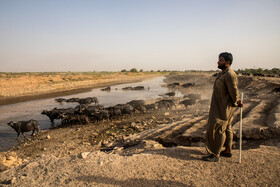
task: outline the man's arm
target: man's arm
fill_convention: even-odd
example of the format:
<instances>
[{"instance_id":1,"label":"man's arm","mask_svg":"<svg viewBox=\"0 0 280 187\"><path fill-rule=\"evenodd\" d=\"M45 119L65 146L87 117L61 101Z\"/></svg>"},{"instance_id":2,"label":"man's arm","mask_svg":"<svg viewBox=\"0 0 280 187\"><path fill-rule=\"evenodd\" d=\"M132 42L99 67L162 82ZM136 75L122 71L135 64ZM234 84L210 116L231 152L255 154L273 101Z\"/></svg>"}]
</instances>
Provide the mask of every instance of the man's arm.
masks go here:
<instances>
[{"instance_id":1,"label":"man's arm","mask_svg":"<svg viewBox=\"0 0 280 187\"><path fill-rule=\"evenodd\" d=\"M239 107L241 103L240 99L239 98L239 94L237 86L238 83L236 75L235 75L230 72L228 72L228 73L225 80L226 86L228 90L230 96L233 102L233 105L237 107Z\"/></svg>"}]
</instances>

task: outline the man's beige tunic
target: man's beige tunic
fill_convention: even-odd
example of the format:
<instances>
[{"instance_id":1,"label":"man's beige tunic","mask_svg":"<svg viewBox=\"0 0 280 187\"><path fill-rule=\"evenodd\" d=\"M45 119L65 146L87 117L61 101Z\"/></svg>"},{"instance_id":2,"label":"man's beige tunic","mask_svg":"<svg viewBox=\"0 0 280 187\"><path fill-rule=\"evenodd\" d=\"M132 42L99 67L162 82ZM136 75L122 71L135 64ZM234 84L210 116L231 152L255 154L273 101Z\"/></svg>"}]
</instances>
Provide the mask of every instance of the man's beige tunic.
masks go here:
<instances>
[{"instance_id":1,"label":"man's beige tunic","mask_svg":"<svg viewBox=\"0 0 280 187\"><path fill-rule=\"evenodd\" d=\"M233 115L236 107L239 96L237 85L238 83L237 77L234 71L230 67L228 69L221 73L217 78L214 84L210 110L206 135L206 148L209 153L219 156L221 151L224 144L228 145L232 145L232 137L231 124L233 119Z\"/></svg>"}]
</instances>

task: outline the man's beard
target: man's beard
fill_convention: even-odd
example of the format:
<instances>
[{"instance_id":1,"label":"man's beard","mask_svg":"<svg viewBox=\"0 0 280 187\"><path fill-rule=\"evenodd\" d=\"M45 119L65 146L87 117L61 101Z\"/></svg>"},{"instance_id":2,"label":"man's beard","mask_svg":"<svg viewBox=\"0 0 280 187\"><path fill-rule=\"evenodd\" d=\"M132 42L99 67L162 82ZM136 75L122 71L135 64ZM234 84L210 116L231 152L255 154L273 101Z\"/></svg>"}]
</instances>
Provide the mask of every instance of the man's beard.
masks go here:
<instances>
[{"instance_id":1,"label":"man's beard","mask_svg":"<svg viewBox=\"0 0 280 187\"><path fill-rule=\"evenodd\" d=\"M224 65L218 65L218 68L222 70L226 69L226 66Z\"/></svg>"}]
</instances>

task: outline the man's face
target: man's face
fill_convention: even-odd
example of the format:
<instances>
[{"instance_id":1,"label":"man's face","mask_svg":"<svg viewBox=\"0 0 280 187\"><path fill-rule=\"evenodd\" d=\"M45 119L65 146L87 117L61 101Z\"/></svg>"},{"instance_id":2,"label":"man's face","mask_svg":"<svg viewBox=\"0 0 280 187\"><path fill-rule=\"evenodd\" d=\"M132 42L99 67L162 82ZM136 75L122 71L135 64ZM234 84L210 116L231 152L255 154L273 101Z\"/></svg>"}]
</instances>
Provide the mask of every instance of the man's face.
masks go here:
<instances>
[{"instance_id":1,"label":"man's face","mask_svg":"<svg viewBox=\"0 0 280 187\"><path fill-rule=\"evenodd\" d=\"M220 57L217 63L218 63L218 68L222 70L226 68L226 62L224 58L225 57Z\"/></svg>"}]
</instances>

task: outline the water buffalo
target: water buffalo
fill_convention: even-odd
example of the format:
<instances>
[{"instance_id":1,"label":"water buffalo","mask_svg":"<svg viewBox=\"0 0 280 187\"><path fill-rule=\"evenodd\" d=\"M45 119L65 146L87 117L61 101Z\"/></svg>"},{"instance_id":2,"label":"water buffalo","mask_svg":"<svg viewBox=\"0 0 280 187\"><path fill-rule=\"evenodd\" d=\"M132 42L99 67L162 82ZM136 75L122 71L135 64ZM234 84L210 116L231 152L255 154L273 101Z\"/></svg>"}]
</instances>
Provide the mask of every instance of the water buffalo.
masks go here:
<instances>
[{"instance_id":1,"label":"water buffalo","mask_svg":"<svg viewBox=\"0 0 280 187\"><path fill-rule=\"evenodd\" d=\"M134 110L133 106L132 106L129 104L117 104L119 105L115 105L118 106L121 110L122 114L130 114L134 112Z\"/></svg>"},{"instance_id":2,"label":"water buffalo","mask_svg":"<svg viewBox=\"0 0 280 187\"><path fill-rule=\"evenodd\" d=\"M144 86L137 86L132 89L134 90L144 90Z\"/></svg>"},{"instance_id":3,"label":"water buffalo","mask_svg":"<svg viewBox=\"0 0 280 187\"><path fill-rule=\"evenodd\" d=\"M89 120L87 116L83 115L75 114L67 113L65 114L61 114L60 116L62 120L61 119L61 124L71 124L69 125L78 124L88 124L89 122Z\"/></svg>"},{"instance_id":4,"label":"water buffalo","mask_svg":"<svg viewBox=\"0 0 280 187\"><path fill-rule=\"evenodd\" d=\"M89 116L89 117L93 115L97 112L102 109L103 109L105 108L101 105L89 105L81 104L83 105L79 105L75 107L75 109L76 113Z\"/></svg>"},{"instance_id":5,"label":"water buffalo","mask_svg":"<svg viewBox=\"0 0 280 187\"><path fill-rule=\"evenodd\" d=\"M97 112L93 115L93 118L98 122L102 120L108 120L110 116L109 113L109 111L104 109L102 110L101 110Z\"/></svg>"},{"instance_id":6,"label":"water buffalo","mask_svg":"<svg viewBox=\"0 0 280 187\"><path fill-rule=\"evenodd\" d=\"M79 98L69 98L71 99L67 99L66 102L78 102Z\"/></svg>"},{"instance_id":7,"label":"water buffalo","mask_svg":"<svg viewBox=\"0 0 280 187\"><path fill-rule=\"evenodd\" d=\"M109 87L102 88L101 91L110 91L111 89L110 85Z\"/></svg>"},{"instance_id":8,"label":"water buffalo","mask_svg":"<svg viewBox=\"0 0 280 187\"><path fill-rule=\"evenodd\" d=\"M73 108L59 109L55 108L51 110L46 110L42 111L41 115L42 114L48 116L53 126L54 123L54 120L57 119L61 119L61 118L60 114L71 113L75 113L75 109Z\"/></svg>"},{"instance_id":9,"label":"water buffalo","mask_svg":"<svg viewBox=\"0 0 280 187\"><path fill-rule=\"evenodd\" d=\"M28 121L21 121L15 122L11 121L8 123L6 123L16 131L18 135L17 134L17 139L19 142L19 137L20 133L22 133L24 137L28 140L28 139L24 133L25 132L33 131L31 136L33 136L35 131L37 131L37 134L39 134L39 125L38 121L32 119Z\"/></svg>"},{"instance_id":10,"label":"water buffalo","mask_svg":"<svg viewBox=\"0 0 280 187\"><path fill-rule=\"evenodd\" d=\"M196 99L186 99L182 101L178 104L183 104L187 110L188 105L189 106L197 104L196 103Z\"/></svg>"},{"instance_id":11,"label":"water buffalo","mask_svg":"<svg viewBox=\"0 0 280 187\"><path fill-rule=\"evenodd\" d=\"M115 106L106 108L109 112L109 114L111 118L121 116L122 114L121 107L117 106Z\"/></svg>"},{"instance_id":12,"label":"water buffalo","mask_svg":"<svg viewBox=\"0 0 280 187\"><path fill-rule=\"evenodd\" d=\"M156 110L157 109L157 105L154 103L150 104L148 104L144 105L147 110Z\"/></svg>"},{"instance_id":13,"label":"water buffalo","mask_svg":"<svg viewBox=\"0 0 280 187\"><path fill-rule=\"evenodd\" d=\"M170 92L163 95L165 95L171 97L171 96L175 96L175 92Z\"/></svg>"},{"instance_id":14,"label":"water buffalo","mask_svg":"<svg viewBox=\"0 0 280 187\"><path fill-rule=\"evenodd\" d=\"M142 112L145 112L146 110L144 106L145 103L144 100L132 100L132 101L125 103L131 105L134 109L135 110Z\"/></svg>"},{"instance_id":15,"label":"water buffalo","mask_svg":"<svg viewBox=\"0 0 280 187\"><path fill-rule=\"evenodd\" d=\"M65 102L67 100L63 98L56 98L55 101L61 103L61 102Z\"/></svg>"},{"instance_id":16,"label":"water buffalo","mask_svg":"<svg viewBox=\"0 0 280 187\"><path fill-rule=\"evenodd\" d=\"M180 86L180 83L176 82L175 83L171 83L166 86L168 87L173 87Z\"/></svg>"},{"instance_id":17,"label":"water buffalo","mask_svg":"<svg viewBox=\"0 0 280 187\"><path fill-rule=\"evenodd\" d=\"M123 90L133 90L133 87L129 86L130 87L125 87L121 89Z\"/></svg>"},{"instance_id":18,"label":"water buffalo","mask_svg":"<svg viewBox=\"0 0 280 187\"><path fill-rule=\"evenodd\" d=\"M194 83L186 83L181 86L185 88L193 86L196 84Z\"/></svg>"},{"instance_id":19,"label":"water buffalo","mask_svg":"<svg viewBox=\"0 0 280 187\"><path fill-rule=\"evenodd\" d=\"M43 110L41 114L48 116L52 124L54 124L54 120L56 119L60 119L60 114L63 114L58 111L48 110Z\"/></svg>"},{"instance_id":20,"label":"water buffalo","mask_svg":"<svg viewBox=\"0 0 280 187\"><path fill-rule=\"evenodd\" d=\"M172 109L173 106L176 107L174 100L166 99L158 101L155 103L158 105L158 109L164 109L162 108L168 109Z\"/></svg>"},{"instance_id":21,"label":"water buffalo","mask_svg":"<svg viewBox=\"0 0 280 187\"><path fill-rule=\"evenodd\" d=\"M92 103L99 104L99 102L97 98L95 97L86 97L88 98L83 98L78 100L77 102L80 104L91 104Z\"/></svg>"},{"instance_id":22,"label":"water buffalo","mask_svg":"<svg viewBox=\"0 0 280 187\"><path fill-rule=\"evenodd\" d=\"M128 86L130 87L125 87L121 89L123 90L144 90L144 86L138 86L134 87Z\"/></svg>"}]
</instances>

